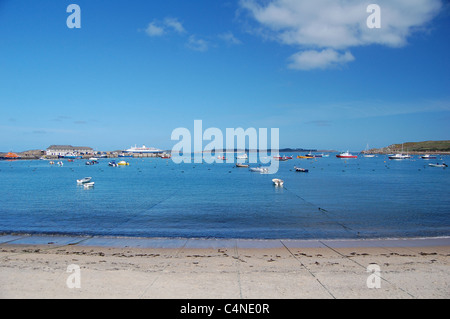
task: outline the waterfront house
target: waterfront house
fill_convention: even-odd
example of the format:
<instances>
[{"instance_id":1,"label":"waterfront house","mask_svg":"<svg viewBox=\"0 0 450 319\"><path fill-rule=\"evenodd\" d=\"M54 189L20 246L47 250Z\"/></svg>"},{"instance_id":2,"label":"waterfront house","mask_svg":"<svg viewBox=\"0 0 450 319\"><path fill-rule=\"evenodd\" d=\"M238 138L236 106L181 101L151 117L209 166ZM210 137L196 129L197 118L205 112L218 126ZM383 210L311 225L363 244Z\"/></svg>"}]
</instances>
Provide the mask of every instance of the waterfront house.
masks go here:
<instances>
[{"instance_id":1,"label":"waterfront house","mask_svg":"<svg viewBox=\"0 0 450 319\"><path fill-rule=\"evenodd\" d=\"M56 156L75 155L90 155L94 154L94 150L90 147L79 146L63 145L52 145L46 149L46 155L49 156Z\"/></svg>"}]
</instances>

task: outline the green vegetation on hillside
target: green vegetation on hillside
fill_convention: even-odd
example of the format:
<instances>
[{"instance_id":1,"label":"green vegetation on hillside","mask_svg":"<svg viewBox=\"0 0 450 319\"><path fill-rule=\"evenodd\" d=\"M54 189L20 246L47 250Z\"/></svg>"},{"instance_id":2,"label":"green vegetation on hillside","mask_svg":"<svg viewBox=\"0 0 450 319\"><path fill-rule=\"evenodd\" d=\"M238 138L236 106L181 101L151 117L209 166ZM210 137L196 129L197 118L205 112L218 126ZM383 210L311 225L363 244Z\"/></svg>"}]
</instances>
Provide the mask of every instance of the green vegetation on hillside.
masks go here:
<instances>
[{"instance_id":1,"label":"green vegetation on hillside","mask_svg":"<svg viewBox=\"0 0 450 319\"><path fill-rule=\"evenodd\" d=\"M385 152L392 153L401 152L403 148L403 152L415 152L419 153L436 152L450 152L450 140L446 140L442 141L434 141L412 142L408 142L401 144L394 144L387 147L375 150L379 152Z\"/></svg>"}]
</instances>

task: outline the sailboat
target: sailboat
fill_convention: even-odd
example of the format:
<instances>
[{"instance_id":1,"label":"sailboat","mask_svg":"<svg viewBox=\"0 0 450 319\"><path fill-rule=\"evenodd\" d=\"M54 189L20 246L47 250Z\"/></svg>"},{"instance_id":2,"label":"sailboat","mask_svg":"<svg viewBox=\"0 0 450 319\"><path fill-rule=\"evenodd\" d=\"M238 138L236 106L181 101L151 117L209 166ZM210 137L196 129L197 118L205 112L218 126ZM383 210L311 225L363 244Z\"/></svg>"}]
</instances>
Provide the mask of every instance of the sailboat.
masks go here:
<instances>
[{"instance_id":1,"label":"sailboat","mask_svg":"<svg viewBox=\"0 0 450 319\"><path fill-rule=\"evenodd\" d=\"M407 154L403 154L403 143L402 146L402 152L394 155L393 156L389 156L389 159L394 160L398 160L409 159L412 157Z\"/></svg>"},{"instance_id":2,"label":"sailboat","mask_svg":"<svg viewBox=\"0 0 450 319\"><path fill-rule=\"evenodd\" d=\"M375 154L370 154L368 153L369 149L369 145L367 143L366 148L363 154L363 157L370 158L376 157L375 156Z\"/></svg>"}]
</instances>

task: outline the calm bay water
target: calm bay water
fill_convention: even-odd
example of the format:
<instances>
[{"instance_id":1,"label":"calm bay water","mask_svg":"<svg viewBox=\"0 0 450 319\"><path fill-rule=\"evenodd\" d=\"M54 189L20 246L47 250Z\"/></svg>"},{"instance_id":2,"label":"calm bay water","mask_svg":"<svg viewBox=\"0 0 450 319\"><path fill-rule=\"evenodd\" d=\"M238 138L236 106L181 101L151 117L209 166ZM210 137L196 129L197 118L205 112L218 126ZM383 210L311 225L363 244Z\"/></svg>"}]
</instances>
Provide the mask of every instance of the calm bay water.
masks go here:
<instances>
[{"instance_id":1,"label":"calm bay water","mask_svg":"<svg viewBox=\"0 0 450 319\"><path fill-rule=\"evenodd\" d=\"M384 156L342 160L332 155L328 158L319 158L315 160L297 159L281 162L278 173L273 175L254 173L245 168L237 168L232 164L176 164L171 161L157 158L136 159L128 158L130 166L108 167L109 159L101 159L99 164L88 167L82 159L72 163L65 161L63 167L49 165L49 161L0 161L0 232L17 233L147 237L249 238L264 239L288 238L307 239L450 236L450 169L428 167L429 162L450 162L448 158L426 161L416 156L411 160L393 161ZM75 181L88 176L92 177L96 187L86 190ZM272 183L273 178L284 179L285 188L275 188ZM299 173L294 170L294 165L310 169L308 173Z\"/></svg>"}]
</instances>

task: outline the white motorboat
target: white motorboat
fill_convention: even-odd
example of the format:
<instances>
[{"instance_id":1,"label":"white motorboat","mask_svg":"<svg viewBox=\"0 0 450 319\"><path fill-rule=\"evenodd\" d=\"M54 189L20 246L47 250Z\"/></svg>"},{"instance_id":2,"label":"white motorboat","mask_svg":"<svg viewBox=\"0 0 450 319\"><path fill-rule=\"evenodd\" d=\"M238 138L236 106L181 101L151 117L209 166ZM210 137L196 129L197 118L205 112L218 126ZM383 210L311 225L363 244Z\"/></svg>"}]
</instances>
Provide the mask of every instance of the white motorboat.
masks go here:
<instances>
[{"instance_id":1,"label":"white motorboat","mask_svg":"<svg viewBox=\"0 0 450 319\"><path fill-rule=\"evenodd\" d=\"M236 167L240 167L245 168L250 166L247 164L242 164L238 163L237 162Z\"/></svg>"},{"instance_id":2,"label":"white motorboat","mask_svg":"<svg viewBox=\"0 0 450 319\"><path fill-rule=\"evenodd\" d=\"M437 157L433 155L425 154L427 155L421 156L421 158L426 160L431 159L436 159Z\"/></svg>"},{"instance_id":3,"label":"white motorboat","mask_svg":"<svg viewBox=\"0 0 450 319\"><path fill-rule=\"evenodd\" d=\"M269 171L269 169L265 167L253 167L255 168L250 168L250 171L255 172L264 173L268 173Z\"/></svg>"},{"instance_id":4,"label":"white motorboat","mask_svg":"<svg viewBox=\"0 0 450 319\"><path fill-rule=\"evenodd\" d=\"M89 183L92 179L92 177L85 177L85 178L78 180L77 179L77 184L82 184Z\"/></svg>"},{"instance_id":5,"label":"white motorboat","mask_svg":"<svg viewBox=\"0 0 450 319\"><path fill-rule=\"evenodd\" d=\"M440 164L436 163L437 164L430 164L432 163L428 164L430 167L437 167L444 168L448 167L448 165L444 163Z\"/></svg>"},{"instance_id":6,"label":"white motorboat","mask_svg":"<svg viewBox=\"0 0 450 319\"><path fill-rule=\"evenodd\" d=\"M272 181L276 187L283 187L284 183L284 181L280 179L272 179Z\"/></svg>"},{"instance_id":7,"label":"white motorboat","mask_svg":"<svg viewBox=\"0 0 450 319\"><path fill-rule=\"evenodd\" d=\"M239 155L235 158L240 159L248 159L248 155L245 153L241 155Z\"/></svg>"},{"instance_id":8,"label":"white motorboat","mask_svg":"<svg viewBox=\"0 0 450 319\"><path fill-rule=\"evenodd\" d=\"M84 188L89 188L94 187L95 183L94 182L91 182L83 184Z\"/></svg>"},{"instance_id":9,"label":"white motorboat","mask_svg":"<svg viewBox=\"0 0 450 319\"><path fill-rule=\"evenodd\" d=\"M389 159L393 160L397 160L410 159L411 157L411 156L400 153L398 154L396 154L392 156L389 156Z\"/></svg>"}]
</instances>

